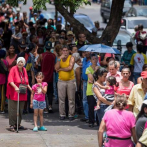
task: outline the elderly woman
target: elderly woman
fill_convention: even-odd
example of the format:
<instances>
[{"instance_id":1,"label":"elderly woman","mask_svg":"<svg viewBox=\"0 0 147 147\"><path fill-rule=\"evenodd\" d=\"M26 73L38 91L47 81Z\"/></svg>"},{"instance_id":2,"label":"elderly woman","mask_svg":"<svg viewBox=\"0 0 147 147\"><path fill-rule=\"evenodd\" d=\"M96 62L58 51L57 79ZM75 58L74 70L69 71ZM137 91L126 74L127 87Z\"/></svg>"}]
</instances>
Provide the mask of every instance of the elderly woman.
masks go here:
<instances>
[{"instance_id":1,"label":"elderly woman","mask_svg":"<svg viewBox=\"0 0 147 147\"><path fill-rule=\"evenodd\" d=\"M129 78L131 74L131 73L129 68L123 68L121 72L122 78L119 83L119 86L115 88L117 89L114 89L117 91L115 92L121 95L122 94L126 94L128 98L128 96L129 96L132 89L134 85L134 83L130 81L129 82ZM129 107L126 107L127 110Z\"/></svg>"},{"instance_id":2,"label":"elderly woman","mask_svg":"<svg viewBox=\"0 0 147 147\"><path fill-rule=\"evenodd\" d=\"M18 93L19 95L19 124L19 129L23 129L25 128L20 125L21 123L23 110L25 102L26 100L27 102L27 89L28 87L31 92L31 88L28 83L28 76L25 68L24 67L25 63L25 59L23 57L19 57L17 60L17 65L11 68L8 78L7 89L7 93L6 95L9 101L8 102L9 119L10 131L15 131L17 124L17 109ZM22 92L20 87L22 86L23 83L24 88L26 85L26 89Z\"/></svg>"},{"instance_id":3,"label":"elderly woman","mask_svg":"<svg viewBox=\"0 0 147 147\"><path fill-rule=\"evenodd\" d=\"M119 144L119 147L133 147L134 145L131 139L131 136L133 136L134 141L136 144L135 126L135 121L136 121L134 116L133 113L125 110L124 109L127 104L127 102L126 95L117 95L116 98L116 105L115 103L116 109L113 109L106 112L102 120L98 133L99 147L102 147L103 135L105 129L108 136L108 137L104 143L105 145L105 147L117 147Z\"/></svg>"}]
</instances>

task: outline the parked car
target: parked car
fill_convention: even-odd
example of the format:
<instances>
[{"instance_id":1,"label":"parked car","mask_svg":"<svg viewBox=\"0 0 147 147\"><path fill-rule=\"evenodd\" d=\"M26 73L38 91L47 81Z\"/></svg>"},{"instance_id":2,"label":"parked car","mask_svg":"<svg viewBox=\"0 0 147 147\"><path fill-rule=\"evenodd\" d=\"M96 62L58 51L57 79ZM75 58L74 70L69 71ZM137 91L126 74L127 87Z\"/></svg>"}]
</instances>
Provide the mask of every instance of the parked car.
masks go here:
<instances>
[{"instance_id":1,"label":"parked car","mask_svg":"<svg viewBox=\"0 0 147 147\"><path fill-rule=\"evenodd\" d=\"M110 16L111 8L112 4L112 0L102 0L100 11L101 15L102 18L104 23L106 23ZM123 12L122 16L124 16L126 12L130 9L131 6L132 8L132 5L130 1L131 0L125 0L124 5Z\"/></svg>"},{"instance_id":2,"label":"parked car","mask_svg":"<svg viewBox=\"0 0 147 147\"><path fill-rule=\"evenodd\" d=\"M92 30L94 27L94 25L92 21L89 17L90 16L88 16L84 14L74 14L74 18L84 25L86 29L90 31L91 33L92 31ZM55 12L44 12L42 13L44 17L44 18L48 19L52 18L50 19L55 19ZM58 12L58 17L62 18L61 19L62 24L65 25L65 20L63 16L59 13Z\"/></svg>"},{"instance_id":3,"label":"parked car","mask_svg":"<svg viewBox=\"0 0 147 147\"><path fill-rule=\"evenodd\" d=\"M131 35L133 32L134 34L134 27L140 24L143 24L145 32L146 30L147 32L147 18L145 17L124 17L124 19L123 17L121 21L122 25L121 23L121 29L127 30L126 31L127 33Z\"/></svg>"},{"instance_id":4,"label":"parked car","mask_svg":"<svg viewBox=\"0 0 147 147\"><path fill-rule=\"evenodd\" d=\"M74 14L74 18L84 25L85 28L91 32L92 32L92 30L94 27L94 25L92 21L89 17L88 15L82 14Z\"/></svg>"},{"instance_id":5,"label":"parked car","mask_svg":"<svg viewBox=\"0 0 147 147\"><path fill-rule=\"evenodd\" d=\"M132 7L126 12L125 16L127 17L131 17L135 16L136 17L141 16L145 16L146 18L147 14L147 6L140 6L136 5Z\"/></svg>"},{"instance_id":6,"label":"parked car","mask_svg":"<svg viewBox=\"0 0 147 147\"><path fill-rule=\"evenodd\" d=\"M128 42L132 42L133 46L133 48L136 52L136 46L135 42L134 42L129 34L124 30L120 29L115 39L114 40L112 47L115 48L116 48L121 51L121 57L126 50L126 43ZM102 34L102 31L101 34L98 38L100 38Z\"/></svg>"}]
</instances>

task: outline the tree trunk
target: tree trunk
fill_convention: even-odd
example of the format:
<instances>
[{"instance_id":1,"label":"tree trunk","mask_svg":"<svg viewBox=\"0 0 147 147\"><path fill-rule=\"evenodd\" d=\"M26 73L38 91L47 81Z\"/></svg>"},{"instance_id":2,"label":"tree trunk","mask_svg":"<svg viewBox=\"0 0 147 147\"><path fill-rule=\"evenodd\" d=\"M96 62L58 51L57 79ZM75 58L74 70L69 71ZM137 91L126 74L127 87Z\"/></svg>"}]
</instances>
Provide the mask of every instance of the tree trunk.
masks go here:
<instances>
[{"instance_id":1,"label":"tree trunk","mask_svg":"<svg viewBox=\"0 0 147 147\"><path fill-rule=\"evenodd\" d=\"M75 34L79 34L79 32L83 32L85 34L88 41L93 44L100 43L104 40L109 43L106 43L111 46L112 45L115 38L119 31L119 30L121 23L122 12L125 0L113 0L112 5L111 11L110 18L105 30L104 31L101 38L98 38L96 37L84 27L84 25L82 24L73 17L60 3L56 4L57 11L59 11L62 16L71 24L74 29L75 30L76 30Z\"/></svg>"},{"instance_id":2,"label":"tree trunk","mask_svg":"<svg viewBox=\"0 0 147 147\"><path fill-rule=\"evenodd\" d=\"M113 0L111 9L111 13L110 16L109 21L102 35L101 40L104 40L108 42L108 45L112 46L114 40L119 31L121 25L121 21L123 9L124 3L125 0Z\"/></svg>"}]
</instances>

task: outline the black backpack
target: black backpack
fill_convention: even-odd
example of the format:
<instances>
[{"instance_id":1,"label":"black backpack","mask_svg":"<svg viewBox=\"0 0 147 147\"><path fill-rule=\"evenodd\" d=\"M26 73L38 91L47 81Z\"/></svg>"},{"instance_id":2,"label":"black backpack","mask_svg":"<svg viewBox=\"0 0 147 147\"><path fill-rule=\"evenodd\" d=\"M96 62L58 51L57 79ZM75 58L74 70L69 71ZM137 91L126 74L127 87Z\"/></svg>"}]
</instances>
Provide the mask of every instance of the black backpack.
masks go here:
<instances>
[{"instance_id":1,"label":"black backpack","mask_svg":"<svg viewBox=\"0 0 147 147\"><path fill-rule=\"evenodd\" d=\"M8 70L7 69L7 68L3 62L4 61L0 60L0 73L2 74L6 74Z\"/></svg>"}]
</instances>

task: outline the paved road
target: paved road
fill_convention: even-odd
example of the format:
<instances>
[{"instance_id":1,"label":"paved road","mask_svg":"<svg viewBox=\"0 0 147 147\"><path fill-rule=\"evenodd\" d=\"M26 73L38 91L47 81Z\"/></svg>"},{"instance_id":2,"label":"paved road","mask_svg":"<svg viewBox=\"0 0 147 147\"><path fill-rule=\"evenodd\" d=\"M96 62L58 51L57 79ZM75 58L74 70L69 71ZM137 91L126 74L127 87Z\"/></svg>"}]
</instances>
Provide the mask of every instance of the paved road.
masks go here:
<instances>
[{"instance_id":1,"label":"paved road","mask_svg":"<svg viewBox=\"0 0 147 147\"><path fill-rule=\"evenodd\" d=\"M107 25L103 23L102 24L102 19L100 15L100 5L92 3L91 6L89 5L86 6L84 5L79 8L76 13L78 14L81 13L85 14L89 16L93 22L95 21L99 21L101 26L101 27L105 27ZM27 3L27 5L22 5L22 11L25 11L30 12L28 11L29 7L33 5L32 2L32 0L28 0ZM55 11L54 5L50 5L48 4L46 5L48 9L48 10L46 11L51 12Z\"/></svg>"},{"instance_id":2,"label":"paved road","mask_svg":"<svg viewBox=\"0 0 147 147\"><path fill-rule=\"evenodd\" d=\"M54 105L54 113L50 114L44 114L44 126L46 126L48 130L49 131L43 132L33 132L32 130L34 126L33 125L33 114L29 114L23 115L23 118L22 125L29 129L28 130L22 131L21 131L17 134L18 133L9 132L6 128L10 127L9 126L8 118L8 114L0 114L0 147L51 147L97 147L97 133L98 127L96 127L92 129L88 127L88 124L79 121L82 116L81 117L71 122L67 119L64 121L60 121L58 118L59 114L58 113L58 105Z\"/></svg>"}]
</instances>

